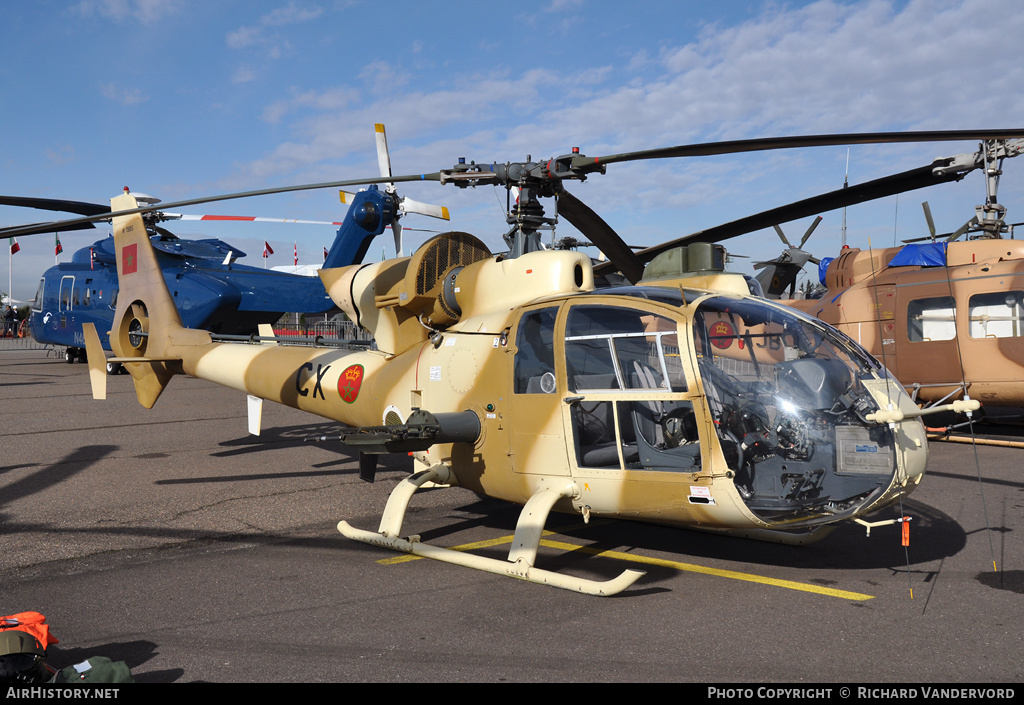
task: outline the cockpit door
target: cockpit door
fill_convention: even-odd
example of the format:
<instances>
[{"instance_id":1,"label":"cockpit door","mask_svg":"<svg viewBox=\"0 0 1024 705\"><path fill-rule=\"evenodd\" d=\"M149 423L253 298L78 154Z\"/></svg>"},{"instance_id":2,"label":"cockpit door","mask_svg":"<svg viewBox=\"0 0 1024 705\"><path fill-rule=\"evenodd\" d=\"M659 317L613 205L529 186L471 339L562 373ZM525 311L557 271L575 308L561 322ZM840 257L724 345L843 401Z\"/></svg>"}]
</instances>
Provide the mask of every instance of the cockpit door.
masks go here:
<instances>
[{"instance_id":1,"label":"cockpit door","mask_svg":"<svg viewBox=\"0 0 1024 705\"><path fill-rule=\"evenodd\" d=\"M568 408L567 427L572 439L574 465L582 472L609 470L698 471L701 464L700 447L692 400L688 394L676 320L639 307L578 304L568 309L564 338Z\"/></svg>"},{"instance_id":2,"label":"cockpit door","mask_svg":"<svg viewBox=\"0 0 1024 705\"><path fill-rule=\"evenodd\" d=\"M514 341L512 393L509 404L509 450L514 471L519 473L553 475L569 475L568 456L561 417L565 387L558 379L559 372L556 368L556 352L561 350L561 343L556 341L556 325L559 306L548 306L524 311L511 334Z\"/></svg>"}]
</instances>

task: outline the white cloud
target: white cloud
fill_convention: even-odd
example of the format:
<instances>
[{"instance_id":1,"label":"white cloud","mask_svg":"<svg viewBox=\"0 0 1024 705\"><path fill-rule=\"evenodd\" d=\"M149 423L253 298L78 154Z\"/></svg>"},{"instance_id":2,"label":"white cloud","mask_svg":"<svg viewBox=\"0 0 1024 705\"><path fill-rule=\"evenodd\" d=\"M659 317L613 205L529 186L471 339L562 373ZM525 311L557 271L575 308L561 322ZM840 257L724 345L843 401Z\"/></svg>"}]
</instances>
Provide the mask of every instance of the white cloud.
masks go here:
<instances>
[{"instance_id":1,"label":"white cloud","mask_svg":"<svg viewBox=\"0 0 1024 705\"><path fill-rule=\"evenodd\" d=\"M77 155L74 146L70 144L65 144L54 148L46 149L46 158L55 165L62 166L72 163L77 160Z\"/></svg>"},{"instance_id":2,"label":"white cloud","mask_svg":"<svg viewBox=\"0 0 1024 705\"><path fill-rule=\"evenodd\" d=\"M101 86L101 93L106 98L127 106L136 105L148 101L149 97L143 94L140 88L126 88L118 86L112 83L108 83Z\"/></svg>"},{"instance_id":3,"label":"white cloud","mask_svg":"<svg viewBox=\"0 0 1024 705\"><path fill-rule=\"evenodd\" d=\"M265 55L271 58L279 58L291 48L291 44L272 28L312 21L322 15L324 11L320 6L300 4L293 0L287 4L261 16L257 25L243 26L227 34L226 41L228 46L233 49L262 48Z\"/></svg>"},{"instance_id":4,"label":"white cloud","mask_svg":"<svg viewBox=\"0 0 1024 705\"><path fill-rule=\"evenodd\" d=\"M261 23L265 26L278 26L299 23L308 21L315 19L323 14L323 8L316 6L305 5L300 6L295 0L291 0L288 5L274 10L268 13L261 18Z\"/></svg>"},{"instance_id":5,"label":"white cloud","mask_svg":"<svg viewBox=\"0 0 1024 705\"><path fill-rule=\"evenodd\" d=\"M179 11L184 7L184 0L82 0L70 8L71 12L87 17L98 16L119 21L127 20L136 21L146 24L154 24Z\"/></svg>"},{"instance_id":6,"label":"white cloud","mask_svg":"<svg viewBox=\"0 0 1024 705\"><path fill-rule=\"evenodd\" d=\"M242 27L229 33L226 38L227 45L233 49L242 49L263 42L264 40L261 28L252 26Z\"/></svg>"},{"instance_id":7,"label":"white cloud","mask_svg":"<svg viewBox=\"0 0 1024 705\"><path fill-rule=\"evenodd\" d=\"M232 83L239 84L248 83L257 79L257 73L249 67L239 67L232 76Z\"/></svg>"}]
</instances>

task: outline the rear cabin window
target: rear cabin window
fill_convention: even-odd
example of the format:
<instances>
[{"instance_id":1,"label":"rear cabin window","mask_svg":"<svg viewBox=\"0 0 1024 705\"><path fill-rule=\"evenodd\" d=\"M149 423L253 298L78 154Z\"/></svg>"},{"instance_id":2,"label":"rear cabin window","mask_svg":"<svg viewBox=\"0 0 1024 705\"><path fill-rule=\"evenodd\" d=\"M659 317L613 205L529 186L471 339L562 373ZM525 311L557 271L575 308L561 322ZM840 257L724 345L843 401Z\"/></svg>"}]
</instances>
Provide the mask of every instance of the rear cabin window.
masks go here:
<instances>
[{"instance_id":1,"label":"rear cabin window","mask_svg":"<svg viewBox=\"0 0 1024 705\"><path fill-rule=\"evenodd\" d=\"M999 338L1022 337L1021 322L1022 302L1024 302L1024 291L1008 291L977 294L970 297L969 304L970 336L974 338Z\"/></svg>"},{"instance_id":2,"label":"rear cabin window","mask_svg":"<svg viewBox=\"0 0 1024 705\"><path fill-rule=\"evenodd\" d=\"M908 318L907 323L908 337L911 342L922 342L952 340L956 335L955 319L956 309L955 299L951 297L934 297L915 300L908 303Z\"/></svg>"}]
</instances>

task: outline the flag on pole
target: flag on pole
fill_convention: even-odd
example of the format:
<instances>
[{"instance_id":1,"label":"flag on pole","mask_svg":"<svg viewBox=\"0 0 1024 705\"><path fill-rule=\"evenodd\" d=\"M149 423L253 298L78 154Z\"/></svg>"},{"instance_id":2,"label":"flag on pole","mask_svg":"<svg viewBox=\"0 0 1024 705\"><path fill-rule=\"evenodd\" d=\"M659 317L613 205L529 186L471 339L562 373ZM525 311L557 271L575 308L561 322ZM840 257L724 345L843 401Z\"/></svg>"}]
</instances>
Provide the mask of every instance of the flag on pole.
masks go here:
<instances>
[{"instance_id":1,"label":"flag on pole","mask_svg":"<svg viewBox=\"0 0 1024 705\"><path fill-rule=\"evenodd\" d=\"M263 258L268 258L269 255L274 254L274 252L269 243L265 241L265 245L263 253Z\"/></svg>"},{"instance_id":2,"label":"flag on pole","mask_svg":"<svg viewBox=\"0 0 1024 705\"><path fill-rule=\"evenodd\" d=\"M326 247L324 247L323 250L323 257L325 262L328 256L328 251Z\"/></svg>"},{"instance_id":3,"label":"flag on pole","mask_svg":"<svg viewBox=\"0 0 1024 705\"><path fill-rule=\"evenodd\" d=\"M59 235L55 234L55 256L61 254L63 250L61 243L59 239Z\"/></svg>"},{"instance_id":4,"label":"flag on pole","mask_svg":"<svg viewBox=\"0 0 1024 705\"><path fill-rule=\"evenodd\" d=\"M20 246L15 238L10 238L10 254L12 255L20 251Z\"/></svg>"},{"instance_id":5,"label":"flag on pole","mask_svg":"<svg viewBox=\"0 0 1024 705\"><path fill-rule=\"evenodd\" d=\"M297 243L296 241L294 244L293 242L294 248L294 265L297 266L298 264Z\"/></svg>"}]
</instances>

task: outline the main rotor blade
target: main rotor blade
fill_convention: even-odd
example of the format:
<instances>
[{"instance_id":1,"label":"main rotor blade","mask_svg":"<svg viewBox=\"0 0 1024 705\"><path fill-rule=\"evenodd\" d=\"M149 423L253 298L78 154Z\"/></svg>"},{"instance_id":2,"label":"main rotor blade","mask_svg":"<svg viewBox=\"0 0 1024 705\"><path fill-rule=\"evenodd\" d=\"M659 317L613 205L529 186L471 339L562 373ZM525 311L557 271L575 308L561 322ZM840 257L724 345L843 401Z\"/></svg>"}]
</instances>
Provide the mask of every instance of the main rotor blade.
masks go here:
<instances>
[{"instance_id":1,"label":"main rotor blade","mask_svg":"<svg viewBox=\"0 0 1024 705\"><path fill-rule=\"evenodd\" d=\"M6 196L0 196L0 205L5 205L79 214L85 216L89 216L101 214L109 214L110 210L109 205L105 205L60 199Z\"/></svg>"},{"instance_id":2,"label":"main rotor blade","mask_svg":"<svg viewBox=\"0 0 1024 705\"><path fill-rule=\"evenodd\" d=\"M632 283L636 284L642 277L645 264L608 224L596 213L580 200L564 190L558 197L558 212L562 215L609 258L609 263Z\"/></svg>"},{"instance_id":3,"label":"main rotor blade","mask_svg":"<svg viewBox=\"0 0 1024 705\"><path fill-rule=\"evenodd\" d=\"M575 157L572 162L575 167L590 164L607 164L639 160L718 155L770 150L843 145L1005 139L1024 136L1024 128L1009 128L1011 129L858 133L766 138L714 142L638 151L592 158L583 156Z\"/></svg>"},{"instance_id":4,"label":"main rotor blade","mask_svg":"<svg viewBox=\"0 0 1024 705\"><path fill-rule=\"evenodd\" d=\"M373 184L421 181L440 181L441 176L438 171L430 174L408 175L393 177L379 177L270 188L223 195L204 197L173 202L149 205L133 209L69 220L0 229L0 237L14 237L42 233L54 232L55 226L63 229L80 224L85 224L120 216L145 213L157 210L167 210L214 202L282 193Z\"/></svg>"},{"instance_id":5,"label":"main rotor blade","mask_svg":"<svg viewBox=\"0 0 1024 705\"><path fill-rule=\"evenodd\" d=\"M82 222L71 224L63 224L69 221L53 221L45 223L28 224L16 227L23 229L34 228L31 232L23 233L25 235L55 233L90 229L95 229L95 226L90 222ZM8 234L8 230L12 230L15 228L0 228L0 237L11 237L20 236L19 232Z\"/></svg>"},{"instance_id":6,"label":"main rotor blade","mask_svg":"<svg viewBox=\"0 0 1024 705\"><path fill-rule=\"evenodd\" d=\"M945 160L937 160L933 164L816 196L736 220L642 250L636 254L642 262L649 262L657 255L673 248L697 242L715 243L744 234L813 215L864 202L930 186L962 179L965 174L953 172L934 174L935 167L944 165ZM595 266L595 274L605 274L615 269L610 263Z\"/></svg>"}]
</instances>

